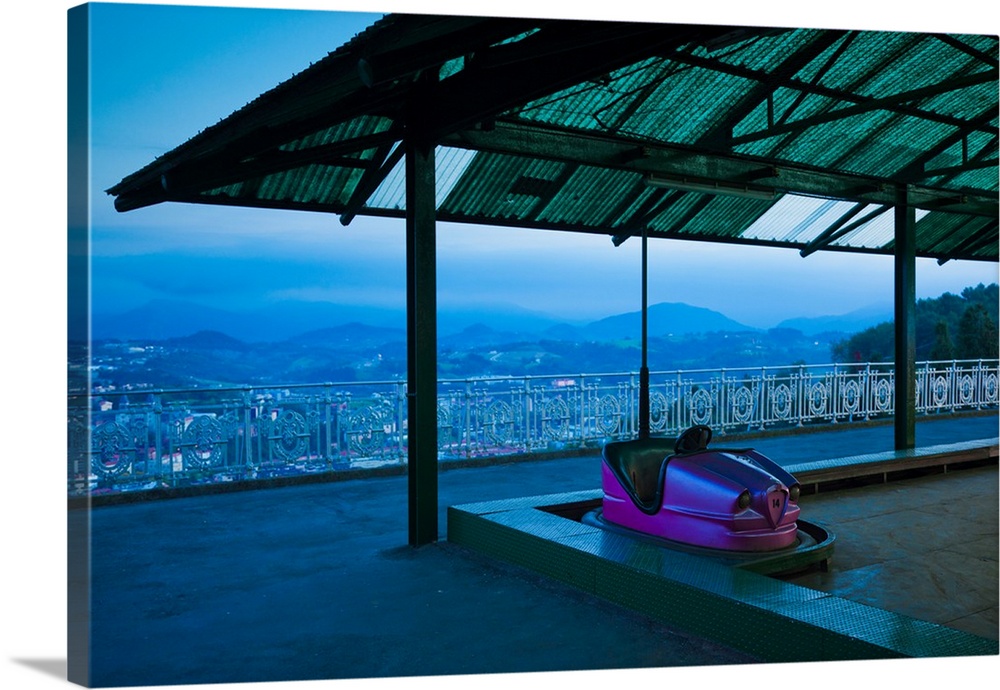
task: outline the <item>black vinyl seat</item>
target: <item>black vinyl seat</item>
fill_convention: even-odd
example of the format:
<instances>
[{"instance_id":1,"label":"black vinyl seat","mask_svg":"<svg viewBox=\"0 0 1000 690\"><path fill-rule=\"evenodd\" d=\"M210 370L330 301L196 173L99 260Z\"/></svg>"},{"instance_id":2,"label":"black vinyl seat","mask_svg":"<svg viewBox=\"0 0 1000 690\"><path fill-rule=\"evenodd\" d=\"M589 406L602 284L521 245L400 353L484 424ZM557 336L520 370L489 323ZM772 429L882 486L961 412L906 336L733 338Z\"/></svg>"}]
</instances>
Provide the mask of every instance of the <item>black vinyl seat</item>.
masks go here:
<instances>
[{"instance_id":1,"label":"black vinyl seat","mask_svg":"<svg viewBox=\"0 0 1000 690\"><path fill-rule=\"evenodd\" d=\"M698 425L685 430L675 439L654 437L606 443L602 451L602 457L637 506L646 513L653 514L660 509L667 463L672 456L699 452L706 449L713 433L708 426Z\"/></svg>"},{"instance_id":2,"label":"black vinyl seat","mask_svg":"<svg viewBox=\"0 0 1000 690\"><path fill-rule=\"evenodd\" d=\"M659 509L662 498L663 478L668 458L673 454L674 440L665 438L647 438L633 440L607 443L602 450L603 459L639 508L648 513L654 513Z\"/></svg>"}]
</instances>

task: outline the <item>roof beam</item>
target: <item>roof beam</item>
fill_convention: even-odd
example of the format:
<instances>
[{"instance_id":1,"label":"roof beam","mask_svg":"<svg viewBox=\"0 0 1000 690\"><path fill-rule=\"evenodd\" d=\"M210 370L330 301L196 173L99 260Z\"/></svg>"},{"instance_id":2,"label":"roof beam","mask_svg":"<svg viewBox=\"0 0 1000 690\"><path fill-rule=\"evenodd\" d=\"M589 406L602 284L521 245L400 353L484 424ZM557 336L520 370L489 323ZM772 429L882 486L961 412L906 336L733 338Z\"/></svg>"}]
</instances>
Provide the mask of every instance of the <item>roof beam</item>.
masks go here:
<instances>
[{"instance_id":1,"label":"roof beam","mask_svg":"<svg viewBox=\"0 0 1000 690\"><path fill-rule=\"evenodd\" d=\"M580 132L502 119L489 131L474 129L457 132L444 138L441 143L447 146L529 158L567 161L647 175L654 174L696 176L728 183L740 183L754 178L759 185L773 188L778 191L871 203L891 204L895 194L879 179L801 164L783 163L777 166L771 161L690 146L632 141L598 132ZM997 196L967 193L968 199L961 212L994 217L997 212ZM943 196L954 196L955 192L924 185L914 185L911 189L911 200L917 206L935 201ZM767 170L767 175L761 179L761 170Z\"/></svg>"},{"instance_id":2,"label":"roof beam","mask_svg":"<svg viewBox=\"0 0 1000 690\"><path fill-rule=\"evenodd\" d=\"M826 31L818 34L809 43L790 55L782 62L774 67L770 74L743 95L739 102L732 104L726 117L721 118L703 137L703 142L714 142L727 143L731 140L733 128L753 111L764 99L769 99L784 79L784 75L795 74L828 48L843 37L846 31Z\"/></svg>"},{"instance_id":3,"label":"roof beam","mask_svg":"<svg viewBox=\"0 0 1000 690\"><path fill-rule=\"evenodd\" d=\"M729 30L725 27L587 22L573 22L544 28L522 41L491 48L476 57L465 70L437 84L432 95L436 116L431 135L436 141L454 132L489 120L532 101L602 76L612 71L648 57L670 52L694 40L705 40Z\"/></svg>"},{"instance_id":4,"label":"roof beam","mask_svg":"<svg viewBox=\"0 0 1000 690\"><path fill-rule=\"evenodd\" d=\"M985 169L998 166L998 159L986 159L988 160L972 161L962 164L932 169L926 169L922 172L924 178L943 176L953 177L965 172Z\"/></svg>"},{"instance_id":5,"label":"roof beam","mask_svg":"<svg viewBox=\"0 0 1000 690\"><path fill-rule=\"evenodd\" d=\"M340 217L341 224L345 226L349 225L362 207L379 186L403 158L404 146L400 143L396 143L394 149L389 145L385 145L377 152L376 157L372 159L371 164L355 187L354 191L347 203L345 210Z\"/></svg>"},{"instance_id":6,"label":"roof beam","mask_svg":"<svg viewBox=\"0 0 1000 690\"><path fill-rule=\"evenodd\" d=\"M664 56L673 61L687 64L726 74L760 82L766 82L773 78L769 72L753 69L687 53L678 52L671 55ZM774 81L776 86L843 101L856 105L862 105L877 100L872 97L864 96L841 90L805 82L792 78L779 78ZM958 127L967 127L970 122L958 118L922 110L898 102L896 103L884 103L879 107L891 111ZM991 134L1000 131L997 127L986 124L980 124L975 128ZM992 79L996 81L997 77L994 73Z\"/></svg>"},{"instance_id":7,"label":"roof beam","mask_svg":"<svg viewBox=\"0 0 1000 690\"><path fill-rule=\"evenodd\" d=\"M801 132L809 128L877 110L891 110L910 102L977 85L997 81L1000 71L994 69L974 74L962 76L943 82L884 97L871 99L864 102L837 109L782 125L776 125L768 129L741 135L730 139L730 145L736 146L786 134ZM935 114L923 111L916 111L920 114L912 113L908 114L925 119L940 120ZM954 124L954 118L945 118L951 121L947 124Z\"/></svg>"},{"instance_id":8,"label":"roof beam","mask_svg":"<svg viewBox=\"0 0 1000 690\"><path fill-rule=\"evenodd\" d=\"M615 233L612 239L617 247L635 233L649 228L649 224L654 218L667 210L688 193L678 190L662 190L661 193L648 196L632 217L623 222L622 226L630 226L630 230ZM643 182L641 187L647 186Z\"/></svg>"},{"instance_id":9,"label":"roof beam","mask_svg":"<svg viewBox=\"0 0 1000 690\"><path fill-rule=\"evenodd\" d=\"M809 82L811 86L815 87L853 43L859 34L856 30L848 33L820 68ZM808 94L804 91L800 91L797 95L795 99L776 121L777 124L784 124L787 120L803 102Z\"/></svg>"},{"instance_id":10,"label":"roof beam","mask_svg":"<svg viewBox=\"0 0 1000 690\"><path fill-rule=\"evenodd\" d=\"M843 222L850 218L846 214L800 251L801 257L806 257L819 250L826 248L835 241L845 236L859 227L888 211L893 206L883 205L868 213L859 219L841 228ZM850 211L851 215L861 210L859 205Z\"/></svg>"},{"instance_id":11,"label":"roof beam","mask_svg":"<svg viewBox=\"0 0 1000 690\"><path fill-rule=\"evenodd\" d=\"M992 121L996 116L996 106L989 106L978 115L970 119L966 127L959 129L913 160L905 169L901 171L900 176L908 181L917 181L925 179L924 168L928 162L932 161L955 144L966 139L967 135L979 127ZM995 143L999 135L994 135L993 142ZM991 144L987 144L982 150L987 150Z\"/></svg>"},{"instance_id":12,"label":"roof beam","mask_svg":"<svg viewBox=\"0 0 1000 690\"><path fill-rule=\"evenodd\" d=\"M960 51L994 68L1000 67L1000 62L996 56L990 55L967 44L955 37L947 34L932 34L935 38Z\"/></svg>"},{"instance_id":13,"label":"roof beam","mask_svg":"<svg viewBox=\"0 0 1000 690\"><path fill-rule=\"evenodd\" d=\"M993 221L977 231L976 233L948 252L948 256L938 259L938 264L942 265L947 262L950 258L957 258L961 255L965 254L972 255L981 248L989 244L998 242L996 232L1000 225L1000 221L994 219Z\"/></svg>"},{"instance_id":14,"label":"roof beam","mask_svg":"<svg viewBox=\"0 0 1000 690\"><path fill-rule=\"evenodd\" d=\"M283 172L310 164L325 164L346 167L367 167L370 162L359 158L347 158L347 154L356 153L397 141L402 133L399 127L393 127L386 131L357 137L335 143L290 151L274 150L247 160L217 160L210 164L195 161L161 173L156 181L147 183L141 188L121 193L114 201L117 211L127 211L237 183L249 179ZM115 187L108 192L115 193Z\"/></svg>"}]
</instances>

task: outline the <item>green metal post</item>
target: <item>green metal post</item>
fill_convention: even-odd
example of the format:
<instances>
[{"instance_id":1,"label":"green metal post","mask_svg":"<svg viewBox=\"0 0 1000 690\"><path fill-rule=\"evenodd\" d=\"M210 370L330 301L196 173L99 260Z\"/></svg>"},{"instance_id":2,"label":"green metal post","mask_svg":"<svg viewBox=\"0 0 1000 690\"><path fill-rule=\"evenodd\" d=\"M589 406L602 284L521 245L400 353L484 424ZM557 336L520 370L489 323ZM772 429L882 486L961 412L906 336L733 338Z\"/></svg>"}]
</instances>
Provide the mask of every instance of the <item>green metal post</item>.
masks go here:
<instances>
[{"instance_id":1,"label":"green metal post","mask_svg":"<svg viewBox=\"0 0 1000 690\"><path fill-rule=\"evenodd\" d=\"M639 438L648 438L650 434L650 401L648 355L648 289L647 232L644 226L642 237L642 251L641 287L642 295L641 300L642 304L641 323L641 358L639 404L639 425L638 434Z\"/></svg>"},{"instance_id":2,"label":"green metal post","mask_svg":"<svg viewBox=\"0 0 1000 690\"><path fill-rule=\"evenodd\" d=\"M908 203L906 186L897 187L895 211L895 414L894 422L895 448L901 450L915 447L916 386L916 320L915 316L916 306L915 290L916 250L915 211Z\"/></svg>"},{"instance_id":3,"label":"green metal post","mask_svg":"<svg viewBox=\"0 0 1000 690\"><path fill-rule=\"evenodd\" d=\"M416 547L438 540L437 412L436 241L434 147L413 137L405 141L406 179L407 297L408 365L407 393L408 415L408 492L409 544Z\"/></svg>"}]
</instances>

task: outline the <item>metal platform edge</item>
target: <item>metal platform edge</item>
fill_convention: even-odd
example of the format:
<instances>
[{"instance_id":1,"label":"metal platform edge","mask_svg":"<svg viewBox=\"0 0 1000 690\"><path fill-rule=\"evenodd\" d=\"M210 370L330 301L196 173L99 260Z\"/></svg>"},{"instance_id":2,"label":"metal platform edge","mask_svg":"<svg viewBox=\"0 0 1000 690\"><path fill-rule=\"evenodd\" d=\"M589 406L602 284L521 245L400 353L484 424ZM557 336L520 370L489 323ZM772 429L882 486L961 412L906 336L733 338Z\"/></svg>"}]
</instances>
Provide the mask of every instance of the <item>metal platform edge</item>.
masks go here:
<instances>
[{"instance_id":1,"label":"metal platform edge","mask_svg":"<svg viewBox=\"0 0 1000 690\"><path fill-rule=\"evenodd\" d=\"M788 583L738 567L724 565L690 554L661 548L567 518L572 506L600 499L601 492L597 490L449 506L447 540L492 558L523 567L690 633L735 648L766 662L837 661L895 658L996 655L1000 652L996 641Z\"/></svg>"}]
</instances>

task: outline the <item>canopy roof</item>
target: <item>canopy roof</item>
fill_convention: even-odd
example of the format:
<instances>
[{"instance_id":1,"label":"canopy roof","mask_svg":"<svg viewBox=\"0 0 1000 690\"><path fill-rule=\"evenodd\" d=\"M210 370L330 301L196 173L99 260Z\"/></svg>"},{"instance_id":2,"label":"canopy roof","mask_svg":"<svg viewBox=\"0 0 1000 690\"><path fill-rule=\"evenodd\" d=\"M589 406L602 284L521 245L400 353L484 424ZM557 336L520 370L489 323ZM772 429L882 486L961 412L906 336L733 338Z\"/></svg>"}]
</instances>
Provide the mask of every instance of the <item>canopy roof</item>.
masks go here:
<instances>
[{"instance_id":1,"label":"canopy roof","mask_svg":"<svg viewBox=\"0 0 1000 690\"><path fill-rule=\"evenodd\" d=\"M120 212L167 201L318 211L338 214L345 224L357 215L404 216L406 199L402 139L409 136L436 145L437 220L590 232L622 237L647 231L649 236L799 248L804 254L821 249L893 253L892 208L904 186L917 213L917 255L940 259L998 260L998 38L993 36L437 16L388 15L331 54L108 190Z\"/></svg>"}]
</instances>

